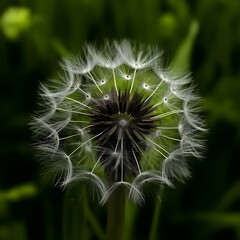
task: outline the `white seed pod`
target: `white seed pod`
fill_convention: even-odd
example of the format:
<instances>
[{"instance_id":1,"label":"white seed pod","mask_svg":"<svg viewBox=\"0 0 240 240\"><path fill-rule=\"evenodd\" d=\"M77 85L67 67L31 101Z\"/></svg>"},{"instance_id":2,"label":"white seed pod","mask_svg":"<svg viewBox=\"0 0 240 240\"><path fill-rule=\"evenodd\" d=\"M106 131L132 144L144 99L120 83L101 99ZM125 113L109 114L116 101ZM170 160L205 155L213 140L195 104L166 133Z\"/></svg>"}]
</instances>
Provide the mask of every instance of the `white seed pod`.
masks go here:
<instances>
[{"instance_id":1,"label":"white seed pod","mask_svg":"<svg viewBox=\"0 0 240 240\"><path fill-rule=\"evenodd\" d=\"M51 85L42 85L40 90L41 94L40 109L31 123L38 152L48 170L58 172L59 178L56 182L64 187L73 184L77 184L82 181L89 181L95 188L101 203L105 203L119 185L124 185L129 191L129 198L134 202L141 203L144 199L144 187L145 183L173 186L175 180L184 181L190 174L187 163L187 156L200 157L203 144L201 137L201 132L205 131L204 124L199 115L198 97L195 93L189 73L185 76L175 76L173 72L161 67L161 52L155 48L134 44L125 40L120 42L108 43L101 49L97 49L91 45L85 45L84 56L64 59L61 64L64 73L60 78L53 81Z\"/></svg>"}]
</instances>

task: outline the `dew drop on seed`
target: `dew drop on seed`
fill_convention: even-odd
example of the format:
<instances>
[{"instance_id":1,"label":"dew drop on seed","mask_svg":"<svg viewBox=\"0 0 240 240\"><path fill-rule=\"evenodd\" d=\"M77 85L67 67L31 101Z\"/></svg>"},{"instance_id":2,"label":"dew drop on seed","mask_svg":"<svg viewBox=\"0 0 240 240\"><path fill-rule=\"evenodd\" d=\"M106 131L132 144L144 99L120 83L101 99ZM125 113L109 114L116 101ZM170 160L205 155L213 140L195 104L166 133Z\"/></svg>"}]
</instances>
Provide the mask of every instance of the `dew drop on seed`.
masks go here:
<instances>
[{"instance_id":1,"label":"dew drop on seed","mask_svg":"<svg viewBox=\"0 0 240 240\"><path fill-rule=\"evenodd\" d=\"M160 136L161 135L161 131L159 130L156 131L156 136Z\"/></svg>"},{"instance_id":2,"label":"dew drop on seed","mask_svg":"<svg viewBox=\"0 0 240 240\"><path fill-rule=\"evenodd\" d=\"M143 86L144 89L148 89L149 87L150 86L146 83L144 83Z\"/></svg>"},{"instance_id":3,"label":"dew drop on seed","mask_svg":"<svg viewBox=\"0 0 240 240\"><path fill-rule=\"evenodd\" d=\"M104 96L104 100L108 100L110 98L108 94L105 94Z\"/></svg>"}]
</instances>

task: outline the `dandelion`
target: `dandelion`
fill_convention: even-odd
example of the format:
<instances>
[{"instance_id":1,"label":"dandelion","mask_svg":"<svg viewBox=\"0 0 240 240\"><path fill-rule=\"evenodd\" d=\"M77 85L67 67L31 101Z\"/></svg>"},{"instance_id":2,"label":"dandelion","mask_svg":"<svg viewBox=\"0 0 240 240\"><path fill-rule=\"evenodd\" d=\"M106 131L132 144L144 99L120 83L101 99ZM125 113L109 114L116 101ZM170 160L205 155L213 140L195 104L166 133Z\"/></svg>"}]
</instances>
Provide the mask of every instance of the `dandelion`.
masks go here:
<instances>
[{"instance_id":1,"label":"dandelion","mask_svg":"<svg viewBox=\"0 0 240 240\"><path fill-rule=\"evenodd\" d=\"M36 147L48 170L56 172L57 176L56 184L64 187L84 181L93 185L102 204L106 203L113 193L120 187L124 187L133 202L140 203L144 201L144 184L156 184L162 186L173 186L176 180L183 181L190 176L187 161L188 156L200 157L203 144L199 134L204 130L204 123L199 116L199 109L197 105L199 98L196 93L189 75L177 76L169 70L162 67L161 53L158 49L130 43L125 40L120 42L107 43L105 47L99 50L91 45L86 45L83 57L65 58L61 63L62 72L59 78L41 86L40 95L40 111L35 114L32 125L37 140Z\"/></svg>"}]
</instances>

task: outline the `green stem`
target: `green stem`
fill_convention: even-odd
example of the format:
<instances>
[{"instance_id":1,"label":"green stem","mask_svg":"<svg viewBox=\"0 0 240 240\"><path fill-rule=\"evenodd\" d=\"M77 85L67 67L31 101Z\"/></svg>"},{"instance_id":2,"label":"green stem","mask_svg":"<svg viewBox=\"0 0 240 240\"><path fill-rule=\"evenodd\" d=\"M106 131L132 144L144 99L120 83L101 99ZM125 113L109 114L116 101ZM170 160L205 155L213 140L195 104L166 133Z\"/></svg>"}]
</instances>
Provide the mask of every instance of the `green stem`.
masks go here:
<instances>
[{"instance_id":1,"label":"green stem","mask_svg":"<svg viewBox=\"0 0 240 240\"><path fill-rule=\"evenodd\" d=\"M89 207L87 199L84 199L84 211L87 219L95 233L96 233L97 239L101 240L105 240L105 234L103 230L96 217L94 216Z\"/></svg>"},{"instance_id":2,"label":"green stem","mask_svg":"<svg viewBox=\"0 0 240 240\"><path fill-rule=\"evenodd\" d=\"M126 213L124 227L124 240L130 240L134 239L134 231L137 215L139 208L138 210L137 206L132 203L128 201L127 200L126 207Z\"/></svg>"},{"instance_id":3,"label":"green stem","mask_svg":"<svg viewBox=\"0 0 240 240\"><path fill-rule=\"evenodd\" d=\"M107 204L107 236L106 240L122 240L123 238L123 230L125 214L125 197L126 195L125 190L123 186L120 186L112 195L109 200Z\"/></svg>"},{"instance_id":4,"label":"green stem","mask_svg":"<svg viewBox=\"0 0 240 240\"><path fill-rule=\"evenodd\" d=\"M160 212L161 206L161 201L160 199L156 199L155 207L151 227L148 240L155 240L160 238L157 238L157 234L159 219Z\"/></svg>"}]
</instances>

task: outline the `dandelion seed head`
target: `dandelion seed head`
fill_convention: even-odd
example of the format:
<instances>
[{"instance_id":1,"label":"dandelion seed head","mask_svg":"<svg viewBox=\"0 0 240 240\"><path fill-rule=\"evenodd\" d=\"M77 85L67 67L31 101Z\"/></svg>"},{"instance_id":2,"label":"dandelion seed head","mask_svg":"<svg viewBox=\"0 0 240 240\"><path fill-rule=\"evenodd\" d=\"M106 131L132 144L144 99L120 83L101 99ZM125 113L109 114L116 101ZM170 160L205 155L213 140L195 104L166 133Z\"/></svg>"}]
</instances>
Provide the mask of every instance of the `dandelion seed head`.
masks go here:
<instances>
[{"instance_id":1,"label":"dandelion seed head","mask_svg":"<svg viewBox=\"0 0 240 240\"><path fill-rule=\"evenodd\" d=\"M176 76L172 71L161 67L161 53L158 49L137 44L125 40L120 42L106 43L102 49L98 49L91 45L86 45L84 49L84 55L65 59L61 62L62 75L46 84L41 84L40 93L39 110L33 118L31 125L36 141L35 145L39 155L48 171L55 171L58 177L56 181L57 185L65 187L86 181L92 184L98 195L100 203L105 203L118 186L123 185L129 190L129 197L133 202L144 202L144 184L148 184L173 186L176 180L182 181L190 176L187 160L187 156L201 157L204 142L201 137L201 133L205 131L205 125L199 114L198 97L189 74L182 76Z\"/></svg>"}]
</instances>

